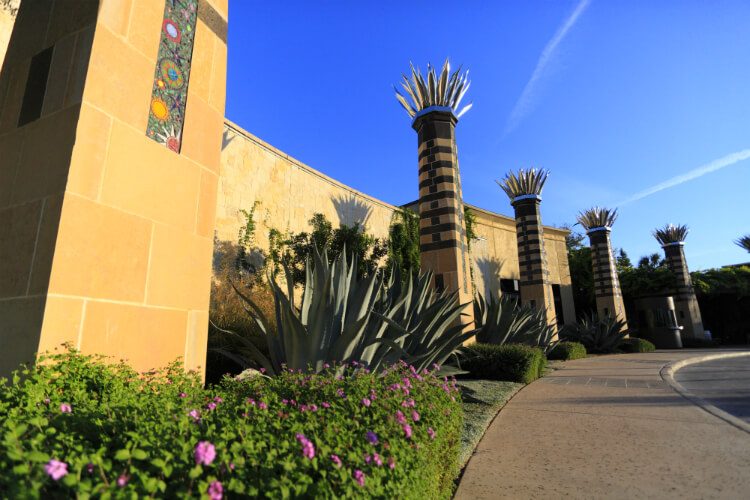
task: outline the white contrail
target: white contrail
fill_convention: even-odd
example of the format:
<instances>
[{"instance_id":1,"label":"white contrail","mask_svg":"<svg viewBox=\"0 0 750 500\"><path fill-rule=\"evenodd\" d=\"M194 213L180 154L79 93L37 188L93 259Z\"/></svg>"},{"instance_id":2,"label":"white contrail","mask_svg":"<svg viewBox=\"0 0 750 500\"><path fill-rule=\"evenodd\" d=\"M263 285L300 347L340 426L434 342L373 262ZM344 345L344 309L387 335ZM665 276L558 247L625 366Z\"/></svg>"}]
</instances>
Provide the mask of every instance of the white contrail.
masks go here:
<instances>
[{"instance_id":1,"label":"white contrail","mask_svg":"<svg viewBox=\"0 0 750 500\"><path fill-rule=\"evenodd\" d=\"M590 0L581 0L571 14L558 29L551 40L547 44L543 50L531 77L524 88L507 121L504 133L505 136L512 131L519 124L521 120L533 107L533 99L535 87L553 56L558 46L583 13L590 3Z\"/></svg>"},{"instance_id":2,"label":"white contrail","mask_svg":"<svg viewBox=\"0 0 750 500\"><path fill-rule=\"evenodd\" d=\"M735 164L750 158L750 149L746 149L730 154L689 171L684 174L674 177L656 185L641 191L633 195L620 203L619 206L634 202L661 191L684 183L703 176L707 174Z\"/></svg>"}]
</instances>

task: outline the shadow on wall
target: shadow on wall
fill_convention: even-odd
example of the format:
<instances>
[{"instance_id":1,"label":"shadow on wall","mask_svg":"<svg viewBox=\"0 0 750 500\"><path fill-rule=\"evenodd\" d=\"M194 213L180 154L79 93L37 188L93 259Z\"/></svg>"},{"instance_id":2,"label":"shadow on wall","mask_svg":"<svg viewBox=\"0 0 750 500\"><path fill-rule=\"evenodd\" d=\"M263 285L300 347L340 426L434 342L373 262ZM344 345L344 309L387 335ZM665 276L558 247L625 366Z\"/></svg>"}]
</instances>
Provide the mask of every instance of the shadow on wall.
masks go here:
<instances>
[{"instance_id":1,"label":"shadow on wall","mask_svg":"<svg viewBox=\"0 0 750 500\"><path fill-rule=\"evenodd\" d=\"M364 228L372 215L372 208L354 195L348 196L335 196L332 200L339 219L340 223L348 226L352 226L357 223Z\"/></svg>"},{"instance_id":2,"label":"shadow on wall","mask_svg":"<svg viewBox=\"0 0 750 500\"><path fill-rule=\"evenodd\" d=\"M222 146L221 150L224 151L229 144L237 137L237 134L226 129L223 131L222 138Z\"/></svg>"},{"instance_id":3,"label":"shadow on wall","mask_svg":"<svg viewBox=\"0 0 750 500\"><path fill-rule=\"evenodd\" d=\"M491 293L496 295L500 288L501 272L504 262L495 258L481 257L475 260L475 266L481 278L483 285L482 293L487 298Z\"/></svg>"}]
</instances>

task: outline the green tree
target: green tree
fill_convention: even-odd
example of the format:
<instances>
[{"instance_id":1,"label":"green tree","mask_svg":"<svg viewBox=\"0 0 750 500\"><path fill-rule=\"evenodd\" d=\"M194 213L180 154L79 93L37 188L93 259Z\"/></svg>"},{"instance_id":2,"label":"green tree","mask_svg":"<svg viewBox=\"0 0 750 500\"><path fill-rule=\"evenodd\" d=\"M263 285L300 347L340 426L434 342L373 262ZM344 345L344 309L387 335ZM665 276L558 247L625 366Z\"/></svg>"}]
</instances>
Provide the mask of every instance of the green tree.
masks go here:
<instances>
[{"instance_id":1,"label":"green tree","mask_svg":"<svg viewBox=\"0 0 750 500\"><path fill-rule=\"evenodd\" d=\"M407 208L402 208L394 212L389 232L390 234L388 249L388 267L391 268L395 265L404 270L409 270L413 273L418 273L420 268L419 223L419 217L417 213ZM404 276L409 275L404 272Z\"/></svg>"},{"instance_id":2,"label":"green tree","mask_svg":"<svg viewBox=\"0 0 750 500\"><path fill-rule=\"evenodd\" d=\"M566 243L575 309L578 317L582 318L590 314L596 310L593 276L591 249L585 245L586 236L579 232L571 230L570 226L562 226L563 229L567 229L571 231L566 238Z\"/></svg>"}]
</instances>

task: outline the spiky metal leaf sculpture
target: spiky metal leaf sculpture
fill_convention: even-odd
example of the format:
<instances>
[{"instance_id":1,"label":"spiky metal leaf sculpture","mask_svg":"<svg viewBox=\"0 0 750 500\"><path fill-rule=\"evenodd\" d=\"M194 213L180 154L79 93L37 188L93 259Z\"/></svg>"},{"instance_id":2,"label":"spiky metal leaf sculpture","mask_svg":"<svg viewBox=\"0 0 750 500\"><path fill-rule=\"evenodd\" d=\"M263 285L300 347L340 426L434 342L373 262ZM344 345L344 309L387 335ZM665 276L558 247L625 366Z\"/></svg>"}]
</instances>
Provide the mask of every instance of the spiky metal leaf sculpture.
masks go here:
<instances>
[{"instance_id":1,"label":"spiky metal leaf sculpture","mask_svg":"<svg viewBox=\"0 0 750 500\"><path fill-rule=\"evenodd\" d=\"M411 78L403 74L401 84L406 96L402 94L394 87L397 99L412 118L423 109L433 106L440 106L452 108L458 119L472 107L471 103L465 106L459 110L460 104L470 85L468 78L468 72L461 74L461 68L450 74L450 62L446 59L439 76L432 65L427 64L427 78L423 77L420 70L415 68L410 62Z\"/></svg>"},{"instance_id":2,"label":"spiky metal leaf sculpture","mask_svg":"<svg viewBox=\"0 0 750 500\"><path fill-rule=\"evenodd\" d=\"M735 241L736 244L747 251L750 252L750 233L749 235L745 235Z\"/></svg>"},{"instance_id":3,"label":"spiky metal leaf sculpture","mask_svg":"<svg viewBox=\"0 0 750 500\"><path fill-rule=\"evenodd\" d=\"M688 227L685 225L677 225L669 224L661 228L654 230L652 234L662 246L675 243L683 242L686 238L689 231Z\"/></svg>"},{"instance_id":4,"label":"spiky metal leaf sculpture","mask_svg":"<svg viewBox=\"0 0 750 500\"><path fill-rule=\"evenodd\" d=\"M528 170L520 169L518 173L512 172L508 172L502 181L495 181L508 196L512 200L520 196L527 195L541 195L542 190L549 174L549 170L532 168Z\"/></svg>"},{"instance_id":5,"label":"spiky metal leaf sculpture","mask_svg":"<svg viewBox=\"0 0 750 500\"><path fill-rule=\"evenodd\" d=\"M617 210L599 207L594 207L581 212L580 211L577 217L577 221L587 231L594 228L605 227L611 227L617 218Z\"/></svg>"}]
</instances>

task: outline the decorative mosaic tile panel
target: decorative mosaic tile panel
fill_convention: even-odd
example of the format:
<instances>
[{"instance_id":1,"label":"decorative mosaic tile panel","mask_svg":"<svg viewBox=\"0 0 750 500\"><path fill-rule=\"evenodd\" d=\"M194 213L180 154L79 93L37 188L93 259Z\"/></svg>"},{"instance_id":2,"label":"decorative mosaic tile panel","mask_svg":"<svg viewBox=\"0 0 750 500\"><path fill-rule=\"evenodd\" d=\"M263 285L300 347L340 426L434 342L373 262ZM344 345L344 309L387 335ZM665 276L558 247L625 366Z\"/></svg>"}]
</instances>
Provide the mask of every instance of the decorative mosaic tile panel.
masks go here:
<instances>
[{"instance_id":1,"label":"decorative mosaic tile panel","mask_svg":"<svg viewBox=\"0 0 750 500\"><path fill-rule=\"evenodd\" d=\"M199 0L166 0L165 8L149 112L149 117L146 135L175 152L180 152L188 85Z\"/></svg>"}]
</instances>

